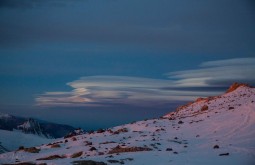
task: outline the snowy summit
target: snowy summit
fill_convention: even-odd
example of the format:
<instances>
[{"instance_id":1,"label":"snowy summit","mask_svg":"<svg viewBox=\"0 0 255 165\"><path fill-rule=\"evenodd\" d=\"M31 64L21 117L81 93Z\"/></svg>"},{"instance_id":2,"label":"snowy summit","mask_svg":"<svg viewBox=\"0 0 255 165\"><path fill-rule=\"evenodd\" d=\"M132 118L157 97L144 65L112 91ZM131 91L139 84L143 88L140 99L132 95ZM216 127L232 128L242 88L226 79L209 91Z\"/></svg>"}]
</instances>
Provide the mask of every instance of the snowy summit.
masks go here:
<instances>
[{"instance_id":1,"label":"snowy summit","mask_svg":"<svg viewBox=\"0 0 255 165\"><path fill-rule=\"evenodd\" d=\"M255 89L244 84L239 84L235 83L225 94L219 96L204 98L200 98L193 102L183 106L159 119L146 120L110 128L106 130L100 130L93 132L70 136L53 140L51 143L29 148L21 148L14 152L5 153L0 155L0 163L5 164L21 164L25 162L28 164L54 164L59 165L70 164L97 165L114 164L137 165L165 165L169 164L176 165L182 165L186 164L193 165L208 165L213 164L224 165L228 164L235 165L250 165L255 164Z\"/></svg>"}]
</instances>

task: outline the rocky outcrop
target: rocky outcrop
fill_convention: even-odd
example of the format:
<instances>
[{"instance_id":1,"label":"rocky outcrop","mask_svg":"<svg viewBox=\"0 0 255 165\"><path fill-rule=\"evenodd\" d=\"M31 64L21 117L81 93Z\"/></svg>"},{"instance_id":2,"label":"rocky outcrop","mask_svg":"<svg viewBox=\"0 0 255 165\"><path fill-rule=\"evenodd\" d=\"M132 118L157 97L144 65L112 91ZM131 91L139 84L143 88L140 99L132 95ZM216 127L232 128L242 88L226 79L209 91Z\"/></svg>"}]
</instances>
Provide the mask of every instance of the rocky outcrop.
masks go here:
<instances>
[{"instance_id":1,"label":"rocky outcrop","mask_svg":"<svg viewBox=\"0 0 255 165\"><path fill-rule=\"evenodd\" d=\"M247 84L243 83L239 83L235 82L235 84L234 82L226 92L227 93L231 92L242 86L250 87L252 87Z\"/></svg>"}]
</instances>

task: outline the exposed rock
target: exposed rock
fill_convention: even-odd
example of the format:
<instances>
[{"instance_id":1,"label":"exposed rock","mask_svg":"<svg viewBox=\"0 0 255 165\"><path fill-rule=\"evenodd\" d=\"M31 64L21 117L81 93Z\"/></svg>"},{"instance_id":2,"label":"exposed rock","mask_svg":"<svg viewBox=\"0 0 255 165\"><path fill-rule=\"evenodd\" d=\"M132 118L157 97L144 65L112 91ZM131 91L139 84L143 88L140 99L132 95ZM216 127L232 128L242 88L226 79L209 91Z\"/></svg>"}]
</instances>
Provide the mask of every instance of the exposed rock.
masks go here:
<instances>
[{"instance_id":1,"label":"exposed rock","mask_svg":"<svg viewBox=\"0 0 255 165\"><path fill-rule=\"evenodd\" d=\"M108 141L99 143L100 144L104 144L117 143L113 141Z\"/></svg>"},{"instance_id":2,"label":"exposed rock","mask_svg":"<svg viewBox=\"0 0 255 165\"><path fill-rule=\"evenodd\" d=\"M20 146L18 150L24 150L26 148L24 146Z\"/></svg>"},{"instance_id":3,"label":"exposed rock","mask_svg":"<svg viewBox=\"0 0 255 165\"><path fill-rule=\"evenodd\" d=\"M112 150L108 152L108 154L119 153L127 152L131 152L146 151L150 151L153 149L146 147L128 147L122 148L122 147L118 145L118 147L117 145L114 149L113 147Z\"/></svg>"},{"instance_id":4,"label":"exposed rock","mask_svg":"<svg viewBox=\"0 0 255 165\"><path fill-rule=\"evenodd\" d=\"M197 98L195 102L199 102L207 99L205 98Z\"/></svg>"},{"instance_id":5,"label":"exposed rock","mask_svg":"<svg viewBox=\"0 0 255 165\"><path fill-rule=\"evenodd\" d=\"M235 90L241 86L251 87L247 84L241 83L234 82L236 83L233 83L230 87L226 92L227 93L231 92Z\"/></svg>"},{"instance_id":6,"label":"exposed rock","mask_svg":"<svg viewBox=\"0 0 255 165\"><path fill-rule=\"evenodd\" d=\"M79 161L75 161L71 163L74 165L108 165L106 163L102 162L98 162L90 160L81 160Z\"/></svg>"},{"instance_id":7,"label":"exposed rock","mask_svg":"<svg viewBox=\"0 0 255 165\"><path fill-rule=\"evenodd\" d=\"M85 143L86 146L91 145L92 145L92 142L86 141L85 140L86 145Z\"/></svg>"},{"instance_id":8,"label":"exposed rock","mask_svg":"<svg viewBox=\"0 0 255 165\"><path fill-rule=\"evenodd\" d=\"M126 128L120 128L122 129L118 129L118 130L113 132L113 134L116 134L128 132L128 129Z\"/></svg>"},{"instance_id":9,"label":"exposed rock","mask_svg":"<svg viewBox=\"0 0 255 165\"><path fill-rule=\"evenodd\" d=\"M229 153L221 153L223 154L219 154L219 156L229 156Z\"/></svg>"},{"instance_id":10,"label":"exposed rock","mask_svg":"<svg viewBox=\"0 0 255 165\"><path fill-rule=\"evenodd\" d=\"M67 158L64 156L56 155L52 155L47 157L35 159L38 160L49 160L60 159Z\"/></svg>"},{"instance_id":11,"label":"exposed rock","mask_svg":"<svg viewBox=\"0 0 255 165\"><path fill-rule=\"evenodd\" d=\"M184 122L180 120L178 123L179 124L183 124Z\"/></svg>"},{"instance_id":12,"label":"exposed rock","mask_svg":"<svg viewBox=\"0 0 255 165\"><path fill-rule=\"evenodd\" d=\"M64 136L64 138L68 138L73 137L79 135L81 135L85 133L85 131L80 128L79 128L77 129L76 129L68 134L69 135Z\"/></svg>"},{"instance_id":13,"label":"exposed rock","mask_svg":"<svg viewBox=\"0 0 255 165\"><path fill-rule=\"evenodd\" d=\"M106 131L103 129L99 129L98 128L97 133L102 133Z\"/></svg>"},{"instance_id":14,"label":"exposed rock","mask_svg":"<svg viewBox=\"0 0 255 165\"><path fill-rule=\"evenodd\" d=\"M218 145L214 145L213 149L219 149L219 146Z\"/></svg>"},{"instance_id":15,"label":"exposed rock","mask_svg":"<svg viewBox=\"0 0 255 165\"><path fill-rule=\"evenodd\" d=\"M35 147L31 147L29 148L24 148L23 150L26 152L35 153L39 153L40 149L38 149Z\"/></svg>"},{"instance_id":16,"label":"exposed rock","mask_svg":"<svg viewBox=\"0 0 255 165\"><path fill-rule=\"evenodd\" d=\"M62 147L58 144L53 144L52 143L51 148L59 148Z\"/></svg>"},{"instance_id":17,"label":"exposed rock","mask_svg":"<svg viewBox=\"0 0 255 165\"><path fill-rule=\"evenodd\" d=\"M179 106L176 110L176 112L178 112L182 110L183 109L184 109L194 103L192 102L189 103L185 105L181 106Z\"/></svg>"},{"instance_id":18,"label":"exposed rock","mask_svg":"<svg viewBox=\"0 0 255 165\"><path fill-rule=\"evenodd\" d=\"M206 105L204 105L201 107L201 111L205 111L208 110L208 106Z\"/></svg>"},{"instance_id":19,"label":"exposed rock","mask_svg":"<svg viewBox=\"0 0 255 165\"><path fill-rule=\"evenodd\" d=\"M1 164L4 165L37 165L35 163L29 162L21 162L21 163L7 164Z\"/></svg>"},{"instance_id":20,"label":"exposed rock","mask_svg":"<svg viewBox=\"0 0 255 165\"><path fill-rule=\"evenodd\" d=\"M95 147L92 147L88 150L92 151L97 150Z\"/></svg>"},{"instance_id":21,"label":"exposed rock","mask_svg":"<svg viewBox=\"0 0 255 165\"><path fill-rule=\"evenodd\" d=\"M126 158L124 159L119 159L125 161L127 161L125 160L132 161L135 159L131 158Z\"/></svg>"},{"instance_id":22,"label":"exposed rock","mask_svg":"<svg viewBox=\"0 0 255 165\"><path fill-rule=\"evenodd\" d=\"M79 157L84 153L81 151L76 153L75 153L71 155L71 158L75 158Z\"/></svg>"},{"instance_id":23,"label":"exposed rock","mask_svg":"<svg viewBox=\"0 0 255 165\"><path fill-rule=\"evenodd\" d=\"M108 160L109 163L120 163L120 161L116 160Z\"/></svg>"}]
</instances>

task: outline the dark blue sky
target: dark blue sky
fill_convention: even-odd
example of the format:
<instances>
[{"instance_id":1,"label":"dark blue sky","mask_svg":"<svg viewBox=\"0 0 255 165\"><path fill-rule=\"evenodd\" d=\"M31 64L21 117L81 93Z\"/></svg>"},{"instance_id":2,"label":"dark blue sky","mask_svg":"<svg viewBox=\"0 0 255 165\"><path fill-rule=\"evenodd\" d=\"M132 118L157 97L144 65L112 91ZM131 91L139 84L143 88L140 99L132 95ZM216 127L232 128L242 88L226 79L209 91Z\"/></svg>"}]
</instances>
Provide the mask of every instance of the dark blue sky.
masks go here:
<instances>
[{"instance_id":1,"label":"dark blue sky","mask_svg":"<svg viewBox=\"0 0 255 165\"><path fill-rule=\"evenodd\" d=\"M255 84L254 72L255 68L255 3L251 0L139 0L88 0L84 1L60 0L0 0L0 111L17 115L38 117L42 119L79 126L87 129L112 126L118 124L140 119L160 116L174 109L177 105L199 97L219 94L235 81Z\"/></svg>"}]
</instances>

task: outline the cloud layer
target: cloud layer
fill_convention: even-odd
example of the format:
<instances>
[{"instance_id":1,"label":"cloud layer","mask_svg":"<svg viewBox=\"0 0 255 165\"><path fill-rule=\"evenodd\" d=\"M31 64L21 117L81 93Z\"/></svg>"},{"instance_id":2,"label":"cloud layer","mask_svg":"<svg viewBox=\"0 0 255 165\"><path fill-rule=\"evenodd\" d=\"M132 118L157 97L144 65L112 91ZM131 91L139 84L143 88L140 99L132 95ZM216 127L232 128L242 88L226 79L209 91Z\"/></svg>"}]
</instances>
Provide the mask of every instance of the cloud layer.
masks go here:
<instances>
[{"instance_id":1,"label":"cloud layer","mask_svg":"<svg viewBox=\"0 0 255 165\"><path fill-rule=\"evenodd\" d=\"M212 87L221 86L226 87L230 85L232 83L236 81L248 83L253 84L255 81L254 73L255 69L255 58L234 58L236 59L232 59L213 61L205 62L200 65L200 69L188 70L181 71L168 73L167 75L168 75L170 79L174 78L178 80L176 80L177 86L182 87L189 87L193 86L204 87Z\"/></svg>"},{"instance_id":2,"label":"cloud layer","mask_svg":"<svg viewBox=\"0 0 255 165\"><path fill-rule=\"evenodd\" d=\"M232 0L230 6L228 1L198 1L192 2L188 0L180 1L171 1L161 0L159 1L147 0L138 1L134 0L125 1L103 0L99 1L45 0L0 0L0 6L1 10L0 19L1 27L0 32L0 46L4 48L9 47L13 48L28 47L46 44L53 47L56 44L62 43L69 44L78 43L84 46L93 44L103 46L116 45L130 48L143 47L160 50L164 49L174 51L182 50L200 52L202 50L211 52L214 51L222 52L224 50L247 50L247 48L254 50L254 15L253 8L245 1L237 1Z\"/></svg>"},{"instance_id":3,"label":"cloud layer","mask_svg":"<svg viewBox=\"0 0 255 165\"><path fill-rule=\"evenodd\" d=\"M195 99L198 97L202 97L212 95L216 95L225 90L228 86L234 82L241 82L255 84L254 69L255 71L255 58L238 58L232 59L205 62L200 65L198 69L173 72L167 73L169 79L158 79L135 77L113 76L93 76L83 77L77 80L68 83L66 84L74 89L71 91L62 91L46 92L38 96L36 100L38 106L69 106L73 107L78 106L105 106L120 105L149 106L163 106L172 102L183 101L190 101Z\"/></svg>"}]
</instances>

